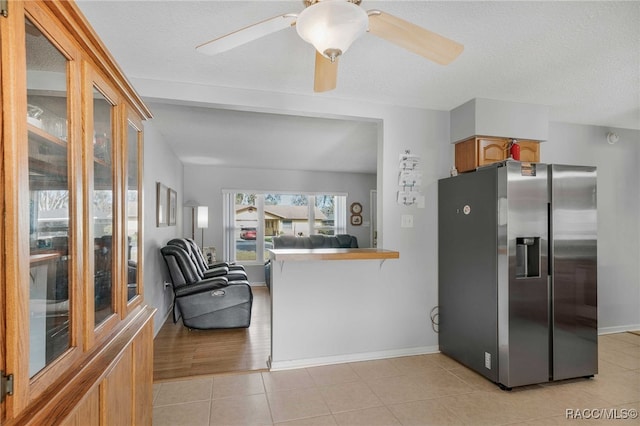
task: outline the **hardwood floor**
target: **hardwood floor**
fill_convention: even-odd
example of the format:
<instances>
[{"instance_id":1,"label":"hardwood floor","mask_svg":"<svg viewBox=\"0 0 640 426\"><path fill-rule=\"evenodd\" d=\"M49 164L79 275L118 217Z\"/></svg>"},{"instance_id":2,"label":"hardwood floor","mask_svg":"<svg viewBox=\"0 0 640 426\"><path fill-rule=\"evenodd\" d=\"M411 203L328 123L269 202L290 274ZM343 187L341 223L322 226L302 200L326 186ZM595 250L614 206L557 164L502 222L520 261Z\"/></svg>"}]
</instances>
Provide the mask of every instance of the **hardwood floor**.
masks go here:
<instances>
[{"instance_id":1,"label":"hardwood floor","mask_svg":"<svg viewBox=\"0 0 640 426\"><path fill-rule=\"evenodd\" d=\"M188 330L181 321L174 325L171 314L154 340L154 382L213 374L252 371L267 371L267 360L270 354L270 324L271 318L269 293L267 287L252 287L254 297L252 309L252 319L250 327L246 329L218 330Z\"/></svg>"}]
</instances>

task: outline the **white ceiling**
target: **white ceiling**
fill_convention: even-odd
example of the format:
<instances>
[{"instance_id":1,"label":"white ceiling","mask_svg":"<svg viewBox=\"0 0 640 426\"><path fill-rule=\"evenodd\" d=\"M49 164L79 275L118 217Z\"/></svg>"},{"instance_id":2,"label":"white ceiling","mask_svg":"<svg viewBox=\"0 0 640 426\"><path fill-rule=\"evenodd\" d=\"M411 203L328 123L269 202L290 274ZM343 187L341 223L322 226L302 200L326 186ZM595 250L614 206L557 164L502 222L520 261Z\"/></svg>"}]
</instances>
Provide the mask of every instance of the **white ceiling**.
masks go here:
<instances>
[{"instance_id":1,"label":"white ceiling","mask_svg":"<svg viewBox=\"0 0 640 426\"><path fill-rule=\"evenodd\" d=\"M152 102L148 104L154 115L154 124L173 147L175 152L185 164L194 164L261 169L328 171L348 171L360 173L375 173L377 165L377 125L371 122L285 115L221 109L199 106L178 106L174 104Z\"/></svg>"},{"instance_id":2,"label":"white ceiling","mask_svg":"<svg viewBox=\"0 0 640 426\"><path fill-rule=\"evenodd\" d=\"M379 9L405 19L464 44L463 55L445 68L369 34L356 41L340 60L337 89L317 96L419 107L448 111L473 98L485 98L550 106L551 120L614 127L640 129L640 2L538 2L384 1L362 0L364 9ZM280 14L303 10L302 0L274 1L163 1L76 0L80 7L130 80L145 79L293 94L312 95L314 56L313 48L300 39L293 28L281 31L219 55L207 56L196 52L195 46L231 31ZM353 171L353 158L360 158L366 145L371 153L357 165L357 171L375 171L376 123L332 119L294 118L290 116L218 109L213 105L173 105L170 98L150 104L156 125L184 163L220 164L229 166L286 168L279 164L285 151L288 165L293 157L302 169L314 169L322 160L331 159L336 169L345 167L335 160L337 146Z\"/></svg>"}]
</instances>

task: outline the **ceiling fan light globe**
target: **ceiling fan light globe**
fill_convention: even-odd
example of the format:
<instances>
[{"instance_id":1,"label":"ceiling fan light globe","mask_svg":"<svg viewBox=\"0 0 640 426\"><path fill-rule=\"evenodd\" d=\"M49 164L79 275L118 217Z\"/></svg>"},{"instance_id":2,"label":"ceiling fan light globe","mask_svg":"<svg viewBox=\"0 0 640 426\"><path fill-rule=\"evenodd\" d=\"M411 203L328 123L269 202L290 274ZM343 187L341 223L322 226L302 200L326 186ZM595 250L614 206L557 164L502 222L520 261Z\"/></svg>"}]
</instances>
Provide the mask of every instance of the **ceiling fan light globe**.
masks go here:
<instances>
[{"instance_id":1,"label":"ceiling fan light globe","mask_svg":"<svg viewBox=\"0 0 640 426\"><path fill-rule=\"evenodd\" d=\"M366 31L368 26L368 15L362 8L346 0L323 0L307 8L300 13L296 22L296 29L300 37L314 46L318 52L333 60L337 55L330 56L326 52L336 52L345 53L352 43Z\"/></svg>"}]
</instances>

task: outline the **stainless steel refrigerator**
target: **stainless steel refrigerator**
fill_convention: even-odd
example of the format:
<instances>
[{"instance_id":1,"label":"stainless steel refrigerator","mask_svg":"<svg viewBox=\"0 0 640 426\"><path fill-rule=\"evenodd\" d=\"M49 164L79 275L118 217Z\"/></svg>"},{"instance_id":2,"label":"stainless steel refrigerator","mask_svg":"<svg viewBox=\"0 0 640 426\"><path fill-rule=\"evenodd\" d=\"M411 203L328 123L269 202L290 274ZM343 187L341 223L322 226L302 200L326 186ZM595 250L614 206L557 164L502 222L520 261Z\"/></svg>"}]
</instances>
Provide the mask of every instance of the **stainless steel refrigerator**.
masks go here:
<instances>
[{"instance_id":1,"label":"stainless steel refrigerator","mask_svg":"<svg viewBox=\"0 0 640 426\"><path fill-rule=\"evenodd\" d=\"M439 259L439 347L442 352L505 388L571 378L592 376L597 373L597 204L595 167L528 163L507 161L453 177L440 180L438 185Z\"/></svg>"}]
</instances>

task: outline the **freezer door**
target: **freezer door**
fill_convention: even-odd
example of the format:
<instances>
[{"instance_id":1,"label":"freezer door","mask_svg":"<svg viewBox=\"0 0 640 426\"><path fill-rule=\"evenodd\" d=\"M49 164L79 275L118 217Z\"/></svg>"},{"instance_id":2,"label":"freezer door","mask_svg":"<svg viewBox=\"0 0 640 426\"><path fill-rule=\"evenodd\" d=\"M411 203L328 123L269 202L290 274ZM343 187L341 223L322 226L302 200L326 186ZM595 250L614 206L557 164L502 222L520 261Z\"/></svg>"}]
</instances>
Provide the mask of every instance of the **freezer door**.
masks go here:
<instances>
[{"instance_id":1,"label":"freezer door","mask_svg":"<svg viewBox=\"0 0 640 426\"><path fill-rule=\"evenodd\" d=\"M545 382L549 380L549 319L548 220L549 194L546 164L532 163L506 162L506 191L499 201L499 234L505 236L506 251L499 248L500 256L506 256L506 262L499 261L499 268L504 272L499 272L498 295L499 313L500 377L500 383L509 387ZM500 231L504 227L507 231Z\"/></svg>"},{"instance_id":2,"label":"freezer door","mask_svg":"<svg viewBox=\"0 0 640 426\"><path fill-rule=\"evenodd\" d=\"M552 341L553 357L553 379L556 380L593 375L597 373L597 220L596 167L552 165L550 173L551 190L552 244L551 249L552 265L553 317Z\"/></svg>"}]
</instances>

